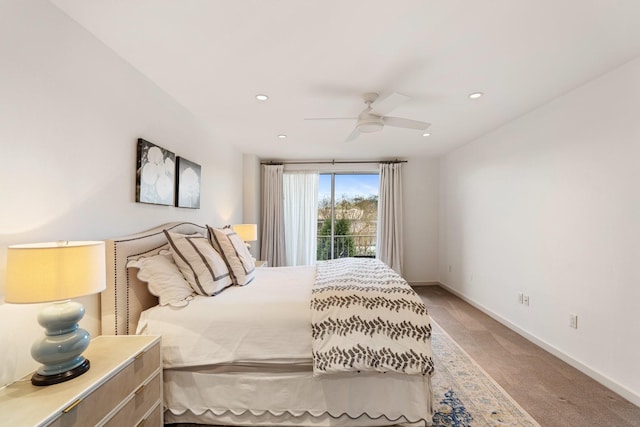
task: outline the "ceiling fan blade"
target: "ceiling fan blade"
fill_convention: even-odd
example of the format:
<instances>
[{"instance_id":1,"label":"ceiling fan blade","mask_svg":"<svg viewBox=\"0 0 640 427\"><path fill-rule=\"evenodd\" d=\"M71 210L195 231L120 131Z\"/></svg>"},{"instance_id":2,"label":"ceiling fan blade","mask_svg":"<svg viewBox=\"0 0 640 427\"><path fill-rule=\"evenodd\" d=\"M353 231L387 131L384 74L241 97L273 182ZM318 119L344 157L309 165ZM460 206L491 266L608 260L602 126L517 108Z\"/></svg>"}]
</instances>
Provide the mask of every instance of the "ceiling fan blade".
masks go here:
<instances>
[{"instance_id":1,"label":"ceiling fan blade","mask_svg":"<svg viewBox=\"0 0 640 427\"><path fill-rule=\"evenodd\" d=\"M411 99L407 96L395 92L388 95L383 98L379 98L374 101L371 105L371 113L380 116L384 116L409 99Z\"/></svg>"},{"instance_id":2,"label":"ceiling fan blade","mask_svg":"<svg viewBox=\"0 0 640 427\"><path fill-rule=\"evenodd\" d=\"M349 142L355 140L360 134L360 132L357 127L350 133L350 134L345 141L345 142Z\"/></svg>"},{"instance_id":3,"label":"ceiling fan blade","mask_svg":"<svg viewBox=\"0 0 640 427\"><path fill-rule=\"evenodd\" d=\"M430 123L413 120L401 118L393 117L383 117L383 123L388 126L406 128L412 129L425 130L431 125Z\"/></svg>"},{"instance_id":4,"label":"ceiling fan blade","mask_svg":"<svg viewBox=\"0 0 640 427\"><path fill-rule=\"evenodd\" d=\"M357 120L357 117L328 117L326 118L304 118L304 120L314 121L325 120Z\"/></svg>"}]
</instances>

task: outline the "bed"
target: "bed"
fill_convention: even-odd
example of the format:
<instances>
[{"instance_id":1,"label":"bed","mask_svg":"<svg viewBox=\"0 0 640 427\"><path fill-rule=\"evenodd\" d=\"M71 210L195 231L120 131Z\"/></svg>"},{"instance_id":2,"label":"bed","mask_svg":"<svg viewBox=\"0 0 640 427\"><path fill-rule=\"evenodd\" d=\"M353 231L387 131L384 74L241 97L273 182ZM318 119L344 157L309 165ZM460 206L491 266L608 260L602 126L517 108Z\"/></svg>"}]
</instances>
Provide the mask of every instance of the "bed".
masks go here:
<instances>
[{"instance_id":1,"label":"bed","mask_svg":"<svg viewBox=\"0 0 640 427\"><path fill-rule=\"evenodd\" d=\"M353 362L337 362L342 353L352 353L349 349L342 351L345 336L333 336L340 341L317 342L326 336L326 319L318 320L317 316L324 316L325 303L314 295L330 292L336 286L326 280L340 273L335 265L325 270L326 282L320 283L320 272L316 266L255 268L245 286L233 286L213 290L215 297L196 295L186 299L185 307L160 304L150 285L138 278L139 269L131 267L132 263L166 252L173 235L206 236L212 231L205 226L191 223L177 222L162 225L141 233L107 240L107 290L101 294L102 333L106 335L135 334L162 335L165 420L166 424L189 423L220 425L309 426L379 426L399 424L417 426L431 425L432 403L431 377L434 368L430 356L430 322L422 323L418 333L413 329L395 334L420 334L424 342L420 360L411 361L404 354L415 355L411 350L378 366L376 370L368 370ZM341 297L339 312L351 315L352 296ZM414 308L423 318L428 315L420 302ZM232 332L220 337L211 331ZM401 369L415 369L409 375ZM392 312L398 313L400 309L389 306Z\"/></svg>"}]
</instances>

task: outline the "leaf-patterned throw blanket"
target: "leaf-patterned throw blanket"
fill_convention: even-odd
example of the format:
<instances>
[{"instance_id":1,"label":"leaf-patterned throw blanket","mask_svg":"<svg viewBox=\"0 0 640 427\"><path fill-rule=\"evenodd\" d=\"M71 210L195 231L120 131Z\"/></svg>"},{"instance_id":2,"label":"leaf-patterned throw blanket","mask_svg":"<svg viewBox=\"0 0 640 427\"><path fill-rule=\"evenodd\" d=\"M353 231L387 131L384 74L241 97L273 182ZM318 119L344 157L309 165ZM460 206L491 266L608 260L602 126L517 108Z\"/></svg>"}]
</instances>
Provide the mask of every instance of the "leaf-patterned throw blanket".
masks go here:
<instances>
[{"instance_id":1,"label":"leaf-patterned throw blanket","mask_svg":"<svg viewBox=\"0 0 640 427\"><path fill-rule=\"evenodd\" d=\"M315 374L362 371L395 372L419 375L431 375L434 370L431 349L431 323L425 306L420 298L402 277L379 260L363 258L342 258L334 260L318 262L315 282L312 289L311 307L313 366Z\"/></svg>"}]
</instances>

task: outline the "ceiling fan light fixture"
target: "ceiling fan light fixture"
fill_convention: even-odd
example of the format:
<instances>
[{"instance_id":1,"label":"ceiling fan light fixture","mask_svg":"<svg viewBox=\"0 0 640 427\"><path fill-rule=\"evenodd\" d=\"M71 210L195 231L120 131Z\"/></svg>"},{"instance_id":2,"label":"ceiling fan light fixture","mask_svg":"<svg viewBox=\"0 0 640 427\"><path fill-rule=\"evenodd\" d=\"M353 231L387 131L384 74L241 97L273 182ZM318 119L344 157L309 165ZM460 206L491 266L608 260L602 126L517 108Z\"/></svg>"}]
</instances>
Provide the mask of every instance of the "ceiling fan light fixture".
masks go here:
<instances>
[{"instance_id":1,"label":"ceiling fan light fixture","mask_svg":"<svg viewBox=\"0 0 640 427\"><path fill-rule=\"evenodd\" d=\"M384 125L383 121L380 117L373 115L367 113L369 112L365 112L361 114L356 126L360 133L371 133L381 131Z\"/></svg>"},{"instance_id":2,"label":"ceiling fan light fixture","mask_svg":"<svg viewBox=\"0 0 640 427\"><path fill-rule=\"evenodd\" d=\"M362 133L371 133L376 132L382 130L383 126L383 125L379 123L374 122L372 123L364 123L358 124L358 130Z\"/></svg>"}]
</instances>

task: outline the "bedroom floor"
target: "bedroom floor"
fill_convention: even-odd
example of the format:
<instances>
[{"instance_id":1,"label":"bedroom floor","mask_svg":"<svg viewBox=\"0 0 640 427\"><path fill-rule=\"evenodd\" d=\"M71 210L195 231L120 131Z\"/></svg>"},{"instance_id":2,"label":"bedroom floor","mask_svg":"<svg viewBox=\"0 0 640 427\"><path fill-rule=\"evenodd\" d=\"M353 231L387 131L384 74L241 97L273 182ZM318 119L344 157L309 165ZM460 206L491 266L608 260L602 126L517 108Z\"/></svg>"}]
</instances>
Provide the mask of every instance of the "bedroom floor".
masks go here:
<instances>
[{"instance_id":1,"label":"bedroom floor","mask_svg":"<svg viewBox=\"0 0 640 427\"><path fill-rule=\"evenodd\" d=\"M634 405L569 365L509 329L440 286L423 286L414 288L423 299L432 318L542 426L597 426L640 427L640 408Z\"/></svg>"}]
</instances>

